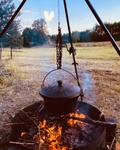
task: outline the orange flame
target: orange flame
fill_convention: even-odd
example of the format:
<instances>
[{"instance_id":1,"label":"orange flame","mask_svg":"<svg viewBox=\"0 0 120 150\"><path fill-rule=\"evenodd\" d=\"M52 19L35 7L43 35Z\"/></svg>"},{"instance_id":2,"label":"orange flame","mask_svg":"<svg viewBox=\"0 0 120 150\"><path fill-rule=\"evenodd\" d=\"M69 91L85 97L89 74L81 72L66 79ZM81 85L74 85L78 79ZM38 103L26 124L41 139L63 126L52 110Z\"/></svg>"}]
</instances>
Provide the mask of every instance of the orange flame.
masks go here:
<instances>
[{"instance_id":1,"label":"orange flame","mask_svg":"<svg viewBox=\"0 0 120 150\"><path fill-rule=\"evenodd\" d=\"M70 113L70 117L85 118L85 115L81 113L80 115L77 111L76 113ZM69 119L67 123L71 125L72 126L78 123L79 121L80 123L80 121L72 119ZM82 122L81 121L81 123L82 123Z\"/></svg>"},{"instance_id":2,"label":"orange flame","mask_svg":"<svg viewBox=\"0 0 120 150\"><path fill-rule=\"evenodd\" d=\"M50 125L46 120L43 120L43 121L39 123L40 131L41 132L40 135L40 143L42 146L46 146L45 145L47 142L48 150L67 150L69 149L68 146L65 146L61 144L62 132L62 126L59 125L58 127L57 124ZM79 112L75 112L77 113L72 113L71 112L70 117L85 118L85 115L83 114L79 114ZM78 123L78 122L83 123L77 120L71 119L70 118L67 122L68 124L72 126ZM39 133L35 134L37 135L34 135L33 139L37 139L39 137Z\"/></svg>"},{"instance_id":3,"label":"orange flame","mask_svg":"<svg viewBox=\"0 0 120 150\"><path fill-rule=\"evenodd\" d=\"M43 144L45 144L44 140L48 142L49 144L50 142L49 149L50 150L67 150L66 147L62 147L62 149L59 144L60 144L62 132L62 127L61 126L57 127L54 123L54 125L50 127L47 125L47 121L45 120L44 119L42 123L41 121L39 125L41 129L44 129L44 132L45 136L44 134L40 140L40 143Z\"/></svg>"}]
</instances>

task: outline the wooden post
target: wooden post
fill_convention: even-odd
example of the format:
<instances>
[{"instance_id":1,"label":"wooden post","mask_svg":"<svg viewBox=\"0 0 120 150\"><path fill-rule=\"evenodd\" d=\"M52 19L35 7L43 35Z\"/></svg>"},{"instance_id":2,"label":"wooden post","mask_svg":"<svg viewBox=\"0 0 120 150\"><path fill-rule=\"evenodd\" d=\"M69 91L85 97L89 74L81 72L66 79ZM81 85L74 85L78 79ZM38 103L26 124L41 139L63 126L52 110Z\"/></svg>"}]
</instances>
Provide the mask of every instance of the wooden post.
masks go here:
<instances>
[{"instance_id":1,"label":"wooden post","mask_svg":"<svg viewBox=\"0 0 120 150\"><path fill-rule=\"evenodd\" d=\"M2 44L1 42L0 49L0 60L2 60L2 53L3 47L2 49Z\"/></svg>"},{"instance_id":2,"label":"wooden post","mask_svg":"<svg viewBox=\"0 0 120 150\"><path fill-rule=\"evenodd\" d=\"M2 49L0 47L0 60L2 60Z\"/></svg>"},{"instance_id":3,"label":"wooden post","mask_svg":"<svg viewBox=\"0 0 120 150\"><path fill-rule=\"evenodd\" d=\"M12 48L11 46L10 52L11 60L12 58Z\"/></svg>"}]
</instances>

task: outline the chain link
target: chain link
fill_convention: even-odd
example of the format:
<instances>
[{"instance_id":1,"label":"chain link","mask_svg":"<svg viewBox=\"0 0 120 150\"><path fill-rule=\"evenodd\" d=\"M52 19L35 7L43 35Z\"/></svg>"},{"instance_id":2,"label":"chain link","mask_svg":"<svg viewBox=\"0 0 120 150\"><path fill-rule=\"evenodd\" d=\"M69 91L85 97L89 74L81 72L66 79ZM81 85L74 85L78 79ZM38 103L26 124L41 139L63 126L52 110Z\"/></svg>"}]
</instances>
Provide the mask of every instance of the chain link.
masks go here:
<instances>
[{"instance_id":1,"label":"chain link","mask_svg":"<svg viewBox=\"0 0 120 150\"><path fill-rule=\"evenodd\" d=\"M62 37L61 33L60 22L58 25L58 34L56 40L56 57L57 63L56 61L57 67L57 69L61 69L62 65Z\"/></svg>"}]
</instances>

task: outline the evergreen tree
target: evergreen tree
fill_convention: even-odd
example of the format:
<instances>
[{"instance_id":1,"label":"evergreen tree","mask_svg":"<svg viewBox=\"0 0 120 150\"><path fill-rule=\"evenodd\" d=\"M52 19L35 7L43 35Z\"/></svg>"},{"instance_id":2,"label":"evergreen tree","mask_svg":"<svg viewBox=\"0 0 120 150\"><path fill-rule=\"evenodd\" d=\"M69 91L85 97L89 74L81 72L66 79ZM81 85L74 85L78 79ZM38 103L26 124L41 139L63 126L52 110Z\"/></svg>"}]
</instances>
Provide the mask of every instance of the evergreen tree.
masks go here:
<instances>
[{"instance_id":1,"label":"evergreen tree","mask_svg":"<svg viewBox=\"0 0 120 150\"><path fill-rule=\"evenodd\" d=\"M20 23L20 21L15 19L11 24L4 35L3 36L0 40L3 44L5 46L20 47L22 46L22 40L21 35L19 31ZM1 0L0 3L0 32L2 31L10 19L14 13L15 9L15 6L13 2L12 4L12 0ZM20 45L17 44L19 43Z\"/></svg>"}]
</instances>

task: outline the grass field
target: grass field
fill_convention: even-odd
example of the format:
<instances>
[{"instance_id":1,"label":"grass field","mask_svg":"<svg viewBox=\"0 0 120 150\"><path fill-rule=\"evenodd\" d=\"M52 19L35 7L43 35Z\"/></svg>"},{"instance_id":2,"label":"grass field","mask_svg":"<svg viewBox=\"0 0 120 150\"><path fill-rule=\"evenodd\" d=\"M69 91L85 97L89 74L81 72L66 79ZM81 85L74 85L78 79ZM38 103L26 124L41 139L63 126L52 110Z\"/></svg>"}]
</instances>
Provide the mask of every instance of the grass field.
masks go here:
<instances>
[{"instance_id":1,"label":"grass field","mask_svg":"<svg viewBox=\"0 0 120 150\"><path fill-rule=\"evenodd\" d=\"M75 44L75 49L77 50L76 53L77 51L77 56L75 57L79 58L83 58L86 59L84 58L99 59L119 59L119 57L115 49L111 46L110 45L106 46L91 46L89 47L85 46L80 47ZM44 52L44 54L47 48L47 51L46 56L47 56L51 57L55 52L55 48L49 48L49 50L48 52L48 48L44 47L40 47L42 48L29 48L17 49L13 49L13 57L26 57L26 56L30 57L34 56L33 57L37 55L42 55L42 49ZM2 55L3 59L4 57L6 58L10 58L10 50L9 48L5 48L3 51ZM64 53L67 57L68 53L67 50L64 47ZM39 49L40 51L37 50Z\"/></svg>"}]
</instances>

